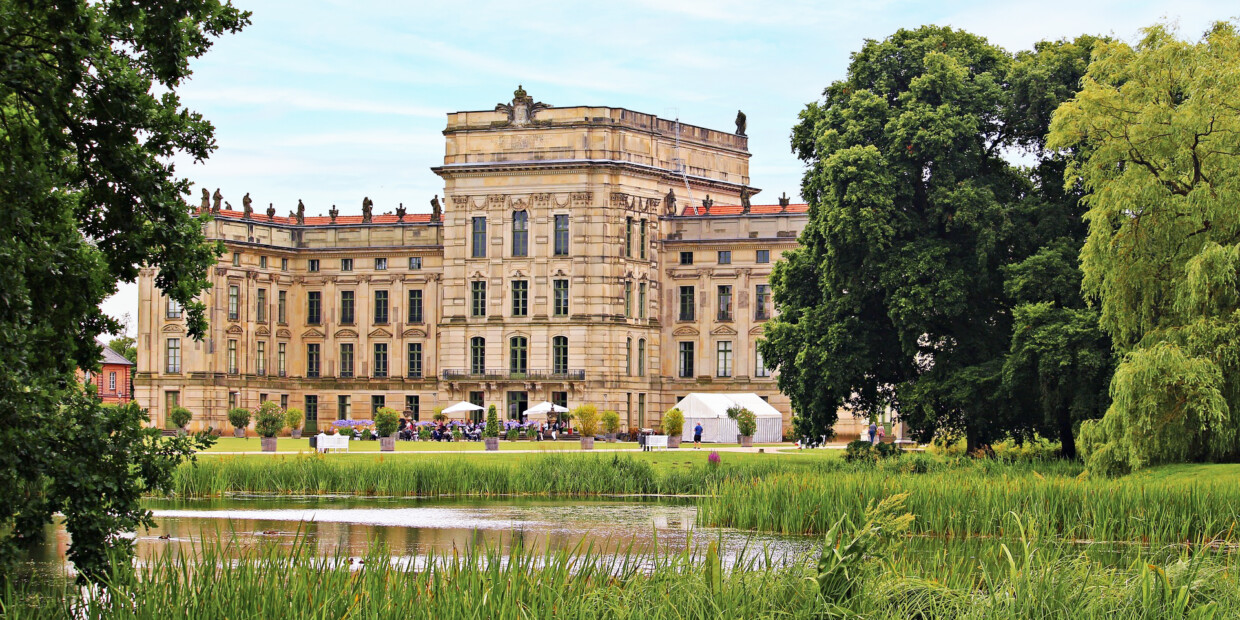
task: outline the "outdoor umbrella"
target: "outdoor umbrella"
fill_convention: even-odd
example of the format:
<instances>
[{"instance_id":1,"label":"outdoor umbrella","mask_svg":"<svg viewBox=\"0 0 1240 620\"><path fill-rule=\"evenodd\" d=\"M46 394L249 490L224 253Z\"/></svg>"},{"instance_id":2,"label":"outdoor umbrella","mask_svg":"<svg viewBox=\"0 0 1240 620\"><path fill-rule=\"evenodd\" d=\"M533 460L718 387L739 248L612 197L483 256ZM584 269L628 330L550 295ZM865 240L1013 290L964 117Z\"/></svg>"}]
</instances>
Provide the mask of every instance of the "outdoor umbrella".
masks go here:
<instances>
[{"instance_id":1,"label":"outdoor umbrella","mask_svg":"<svg viewBox=\"0 0 1240 620\"><path fill-rule=\"evenodd\" d=\"M558 413L570 411L565 407L559 406L547 401L544 401L524 411L523 414L528 417L528 421L536 421L545 422L549 413L554 412Z\"/></svg>"},{"instance_id":2,"label":"outdoor umbrella","mask_svg":"<svg viewBox=\"0 0 1240 620\"><path fill-rule=\"evenodd\" d=\"M442 413L451 417L456 417L452 414L463 414L459 416L464 419L464 414L467 414L472 411L484 410L484 408L466 401L461 401L442 410Z\"/></svg>"}]
</instances>

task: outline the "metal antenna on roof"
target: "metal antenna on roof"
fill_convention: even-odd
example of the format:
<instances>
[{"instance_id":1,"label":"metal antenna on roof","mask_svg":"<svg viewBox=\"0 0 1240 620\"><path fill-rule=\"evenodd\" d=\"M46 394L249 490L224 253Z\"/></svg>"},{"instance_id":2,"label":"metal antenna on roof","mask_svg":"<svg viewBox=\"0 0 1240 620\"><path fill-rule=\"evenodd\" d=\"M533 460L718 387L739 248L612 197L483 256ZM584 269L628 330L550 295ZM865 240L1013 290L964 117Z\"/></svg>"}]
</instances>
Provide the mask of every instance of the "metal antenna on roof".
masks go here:
<instances>
[{"instance_id":1,"label":"metal antenna on roof","mask_svg":"<svg viewBox=\"0 0 1240 620\"><path fill-rule=\"evenodd\" d=\"M674 125L675 133L675 143L673 160L674 171L680 175L684 184L688 199L688 203L693 210L693 215L698 215L696 204L694 200L691 188L687 179L687 167L685 161L681 156L680 149L680 138L681 130L678 115L678 110L675 108L670 108L671 116L675 117Z\"/></svg>"}]
</instances>

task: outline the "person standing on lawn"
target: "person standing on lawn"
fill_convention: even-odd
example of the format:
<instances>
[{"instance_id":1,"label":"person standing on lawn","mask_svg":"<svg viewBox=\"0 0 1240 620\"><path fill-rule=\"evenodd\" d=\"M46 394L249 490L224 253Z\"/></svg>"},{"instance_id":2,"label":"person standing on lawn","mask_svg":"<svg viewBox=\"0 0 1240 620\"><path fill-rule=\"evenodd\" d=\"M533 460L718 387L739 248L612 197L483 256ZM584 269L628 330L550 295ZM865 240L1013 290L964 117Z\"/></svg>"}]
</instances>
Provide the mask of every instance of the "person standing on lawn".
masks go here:
<instances>
[{"instance_id":1,"label":"person standing on lawn","mask_svg":"<svg viewBox=\"0 0 1240 620\"><path fill-rule=\"evenodd\" d=\"M695 425L694 431L694 445L695 449L700 449L701 440L703 431L703 428L700 422Z\"/></svg>"}]
</instances>

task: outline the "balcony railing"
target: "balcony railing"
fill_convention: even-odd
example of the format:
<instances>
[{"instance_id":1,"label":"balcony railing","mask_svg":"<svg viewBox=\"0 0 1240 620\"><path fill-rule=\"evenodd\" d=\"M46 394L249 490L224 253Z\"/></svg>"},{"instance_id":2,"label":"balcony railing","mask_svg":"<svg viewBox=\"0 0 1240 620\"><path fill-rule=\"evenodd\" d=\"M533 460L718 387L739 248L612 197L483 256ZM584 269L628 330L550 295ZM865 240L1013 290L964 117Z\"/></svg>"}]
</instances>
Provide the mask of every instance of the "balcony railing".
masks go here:
<instances>
[{"instance_id":1,"label":"balcony railing","mask_svg":"<svg viewBox=\"0 0 1240 620\"><path fill-rule=\"evenodd\" d=\"M446 369L441 372L444 380L531 380L554 381L580 381L585 379L585 369L570 369L564 372L555 372L548 370L528 370L524 372L516 372L506 369L487 369L480 372L474 372L464 369Z\"/></svg>"}]
</instances>

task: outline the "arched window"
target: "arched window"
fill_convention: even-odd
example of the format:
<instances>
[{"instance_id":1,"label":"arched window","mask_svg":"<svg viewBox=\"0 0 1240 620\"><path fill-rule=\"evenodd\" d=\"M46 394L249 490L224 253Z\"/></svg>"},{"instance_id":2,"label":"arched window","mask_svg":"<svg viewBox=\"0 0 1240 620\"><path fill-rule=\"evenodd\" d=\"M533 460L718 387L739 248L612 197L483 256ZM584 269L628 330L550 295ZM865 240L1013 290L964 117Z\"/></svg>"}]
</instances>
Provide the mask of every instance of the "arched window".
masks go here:
<instances>
[{"instance_id":1,"label":"arched window","mask_svg":"<svg viewBox=\"0 0 1240 620\"><path fill-rule=\"evenodd\" d=\"M632 339L630 336L626 341L625 360L626 358L626 375L632 376Z\"/></svg>"},{"instance_id":2,"label":"arched window","mask_svg":"<svg viewBox=\"0 0 1240 620\"><path fill-rule=\"evenodd\" d=\"M470 374L485 374L485 361L486 357L485 348L485 338L481 337L473 337L470 341Z\"/></svg>"},{"instance_id":3,"label":"arched window","mask_svg":"<svg viewBox=\"0 0 1240 620\"><path fill-rule=\"evenodd\" d=\"M526 374L528 371L528 346L527 339L522 336L515 336L510 339L510 373L515 374Z\"/></svg>"},{"instance_id":4,"label":"arched window","mask_svg":"<svg viewBox=\"0 0 1240 620\"><path fill-rule=\"evenodd\" d=\"M645 376L646 368L646 339L639 339L637 350L637 372L638 376Z\"/></svg>"},{"instance_id":5,"label":"arched window","mask_svg":"<svg viewBox=\"0 0 1240 620\"><path fill-rule=\"evenodd\" d=\"M568 374L568 339L564 336L555 336L552 341L552 374Z\"/></svg>"}]
</instances>

